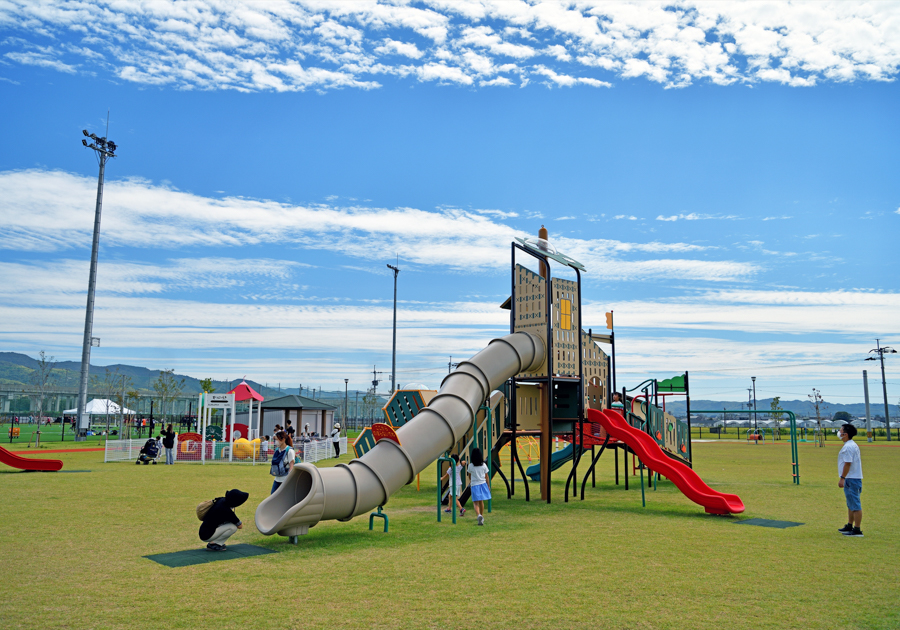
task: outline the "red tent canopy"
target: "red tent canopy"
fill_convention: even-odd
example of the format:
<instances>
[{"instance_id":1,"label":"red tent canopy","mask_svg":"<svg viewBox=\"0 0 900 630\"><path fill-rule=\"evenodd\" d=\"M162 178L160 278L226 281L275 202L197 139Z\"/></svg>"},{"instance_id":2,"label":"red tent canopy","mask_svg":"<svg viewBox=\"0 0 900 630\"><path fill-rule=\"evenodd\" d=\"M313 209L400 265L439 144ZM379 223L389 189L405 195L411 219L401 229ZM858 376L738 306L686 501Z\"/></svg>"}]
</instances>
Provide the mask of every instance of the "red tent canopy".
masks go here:
<instances>
[{"instance_id":1,"label":"red tent canopy","mask_svg":"<svg viewBox=\"0 0 900 630\"><path fill-rule=\"evenodd\" d=\"M227 393L234 393L236 402L246 401L252 399L260 402L264 401L264 397L257 392L244 381Z\"/></svg>"}]
</instances>

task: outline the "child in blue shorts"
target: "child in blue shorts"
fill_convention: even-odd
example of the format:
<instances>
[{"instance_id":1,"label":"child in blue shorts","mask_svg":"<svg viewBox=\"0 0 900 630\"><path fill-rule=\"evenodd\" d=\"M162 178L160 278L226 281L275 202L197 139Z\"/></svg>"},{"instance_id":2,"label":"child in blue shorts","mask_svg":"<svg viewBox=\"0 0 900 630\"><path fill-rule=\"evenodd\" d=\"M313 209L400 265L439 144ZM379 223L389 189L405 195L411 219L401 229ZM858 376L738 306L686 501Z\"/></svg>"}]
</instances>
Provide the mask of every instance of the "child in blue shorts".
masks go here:
<instances>
[{"instance_id":1,"label":"child in blue shorts","mask_svg":"<svg viewBox=\"0 0 900 630\"><path fill-rule=\"evenodd\" d=\"M489 473L489 468L484 462L482 450L478 448L474 448L471 452L471 460L467 467L467 474L469 477L469 485L471 489L471 496L477 517L477 525L484 526L484 501L491 499L491 495L487 477Z\"/></svg>"},{"instance_id":2,"label":"child in blue shorts","mask_svg":"<svg viewBox=\"0 0 900 630\"><path fill-rule=\"evenodd\" d=\"M846 536L863 537L860 527L862 518L862 511L860 499L863 478L861 464L860 449L853 439L858 430L851 424L845 424L840 428L839 437L844 443L838 455L838 468L840 477L838 487L843 488L848 510L848 523L838 531Z\"/></svg>"}]
</instances>

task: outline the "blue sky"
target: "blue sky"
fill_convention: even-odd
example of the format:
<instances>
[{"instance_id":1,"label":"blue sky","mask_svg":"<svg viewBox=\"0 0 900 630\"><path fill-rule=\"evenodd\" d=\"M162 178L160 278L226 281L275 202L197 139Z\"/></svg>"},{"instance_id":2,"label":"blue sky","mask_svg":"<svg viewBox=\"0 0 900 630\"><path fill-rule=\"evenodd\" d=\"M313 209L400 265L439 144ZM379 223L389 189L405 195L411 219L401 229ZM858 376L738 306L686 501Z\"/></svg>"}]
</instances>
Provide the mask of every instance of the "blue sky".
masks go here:
<instances>
[{"instance_id":1,"label":"blue sky","mask_svg":"<svg viewBox=\"0 0 900 630\"><path fill-rule=\"evenodd\" d=\"M470 356L509 325L498 305L508 294L509 242L546 224L555 246L585 264L585 325L600 328L605 310L615 309L621 384L691 370L695 396L744 401L752 374L760 397L804 398L814 386L835 402L861 401L863 360L877 337L900 346L896 237L900 223L898 90L900 7L897 3L561 3L471 2L241 4L199 0L183 3L7 3L0 7L0 100L7 149L0 154L0 215L6 228L0 262L4 270L3 349L79 359L97 167L80 142L82 127L102 135L110 108L110 137L121 147L108 168L102 235L93 364L131 363L220 378L250 378L285 385L366 387L372 364L389 371L392 279L384 264L401 257L398 381L437 385L449 359ZM889 397L900 396L895 368L889 365Z\"/></svg>"}]
</instances>

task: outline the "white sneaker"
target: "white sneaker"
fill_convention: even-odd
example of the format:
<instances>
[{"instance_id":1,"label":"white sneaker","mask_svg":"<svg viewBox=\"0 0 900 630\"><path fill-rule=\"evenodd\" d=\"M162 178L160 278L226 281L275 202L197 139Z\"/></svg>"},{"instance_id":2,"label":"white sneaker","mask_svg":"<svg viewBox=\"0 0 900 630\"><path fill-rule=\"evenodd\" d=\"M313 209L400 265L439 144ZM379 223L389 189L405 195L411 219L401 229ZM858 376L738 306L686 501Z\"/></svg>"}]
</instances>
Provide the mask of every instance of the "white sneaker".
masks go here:
<instances>
[{"instance_id":1,"label":"white sneaker","mask_svg":"<svg viewBox=\"0 0 900 630\"><path fill-rule=\"evenodd\" d=\"M484 518L482 515L478 515L477 520L478 520L477 525L479 526L483 526L484 524Z\"/></svg>"}]
</instances>

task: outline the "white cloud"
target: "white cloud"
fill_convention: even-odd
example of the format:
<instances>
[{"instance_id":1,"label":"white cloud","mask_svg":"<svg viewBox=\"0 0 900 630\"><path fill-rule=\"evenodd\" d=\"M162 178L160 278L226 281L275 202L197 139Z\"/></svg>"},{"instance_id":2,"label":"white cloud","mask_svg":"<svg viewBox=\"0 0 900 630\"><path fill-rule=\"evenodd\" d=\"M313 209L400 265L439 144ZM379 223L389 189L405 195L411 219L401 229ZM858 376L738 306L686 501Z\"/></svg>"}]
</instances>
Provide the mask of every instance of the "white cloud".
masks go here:
<instances>
[{"instance_id":1,"label":"white cloud","mask_svg":"<svg viewBox=\"0 0 900 630\"><path fill-rule=\"evenodd\" d=\"M563 87L571 87L580 83L594 87L611 87L610 83L590 78L576 77L557 73L553 70L542 65L538 65L533 68L533 72L547 77L553 84Z\"/></svg>"},{"instance_id":2,"label":"white cloud","mask_svg":"<svg viewBox=\"0 0 900 630\"><path fill-rule=\"evenodd\" d=\"M632 215L627 215L622 214L618 215L615 215L614 218L616 220L637 220L637 217Z\"/></svg>"},{"instance_id":3,"label":"white cloud","mask_svg":"<svg viewBox=\"0 0 900 630\"><path fill-rule=\"evenodd\" d=\"M336 250L363 260L390 258L396 253L417 264L479 270L504 268L508 261L508 243L524 233L489 217L505 218L495 210L466 211L453 208L430 212L412 208L339 207L328 205L303 206L234 197L203 197L134 179L106 181L102 238L105 247L149 247L175 250L186 247L236 247L266 243L293 243L308 249ZM90 246L96 180L57 171L0 171L0 214L6 217L5 232L0 247L11 250L49 252ZM717 282L751 278L758 270L755 265L741 262L661 258L653 260L627 260L630 253L689 254L705 248L685 243L632 243L616 241L556 238L559 247L586 265L594 278L622 280L665 277ZM459 259L459 244L465 243L469 254L464 262Z\"/></svg>"},{"instance_id":4,"label":"white cloud","mask_svg":"<svg viewBox=\"0 0 900 630\"><path fill-rule=\"evenodd\" d=\"M375 48L375 52L381 54L396 54L405 56L414 59L419 59L425 54L419 50L415 44L397 41L390 39L386 39L382 45Z\"/></svg>"},{"instance_id":5,"label":"white cloud","mask_svg":"<svg viewBox=\"0 0 900 630\"><path fill-rule=\"evenodd\" d=\"M792 291L734 290L720 290L699 293L695 295L666 299L625 301L614 304L585 304L585 317L598 322L602 320L602 313L612 308L616 311L616 322L618 326L651 329L659 329L737 331L745 333L808 334L817 333L834 333L858 335L862 337L884 330L884 334L898 334L900 330L896 314L900 308L900 294L855 291L815 292Z\"/></svg>"},{"instance_id":6,"label":"white cloud","mask_svg":"<svg viewBox=\"0 0 900 630\"><path fill-rule=\"evenodd\" d=\"M59 71L72 74L76 72L76 67L62 62L47 55L33 52L9 52L4 56L13 61L26 65L50 68Z\"/></svg>"},{"instance_id":7,"label":"white cloud","mask_svg":"<svg viewBox=\"0 0 900 630\"><path fill-rule=\"evenodd\" d=\"M583 84L606 88L615 77L645 79L670 87L684 87L700 80L716 84L773 82L793 86L813 86L823 82L894 81L900 68L900 38L896 37L900 14L899 3L800 2L782 3L715 3L687 0L667 4L643 2L579 3L473 2L426 0L416 4L385 2L278 2L195 0L188 4L166 0L136 4L107 0L92 2L8 0L0 6L0 24L8 34L1 53L8 63L42 66L64 72L105 72L127 81L184 88L285 91L311 89L376 88L385 75L469 85L475 82L459 64L449 64L448 55L461 60L467 51L482 55L494 68L513 60L523 75L541 73L551 86ZM531 61L541 56L555 59L554 69ZM479 80L481 86L509 85L509 80Z\"/></svg>"},{"instance_id":8,"label":"white cloud","mask_svg":"<svg viewBox=\"0 0 900 630\"><path fill-rule=\"evenodd\" d=\"M417 73L420 78L425 81L433 81L457 83L468 85L473 84L473 79L462 70L457 67L448 66L442 63L430 63L417 69Z\"/></svg>"},{"instance_id":9,"label":"white cloud","mask_svg":"<svg viewBox=\"0 0 900 630\"><path fill-rule=\"evenodd\" d=\"M659 221L672 222L680 220L694 221L695 220L708 220L712 219L723 220L735 220L740 218L735 215L715 215L691 213L687 214L683 214L671 215L667 217L662 215L658 215L655 220Z\"/></svg>"}]
</instances>

